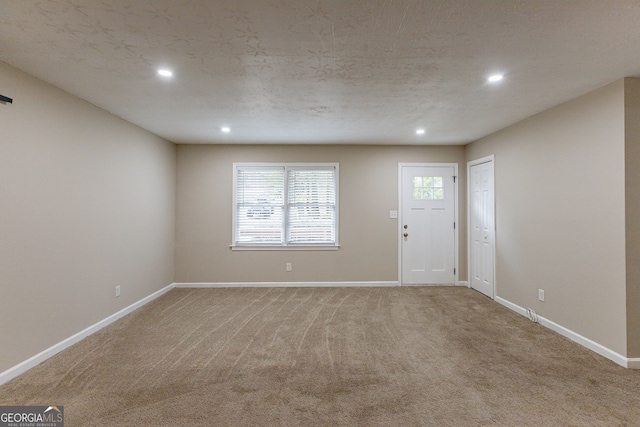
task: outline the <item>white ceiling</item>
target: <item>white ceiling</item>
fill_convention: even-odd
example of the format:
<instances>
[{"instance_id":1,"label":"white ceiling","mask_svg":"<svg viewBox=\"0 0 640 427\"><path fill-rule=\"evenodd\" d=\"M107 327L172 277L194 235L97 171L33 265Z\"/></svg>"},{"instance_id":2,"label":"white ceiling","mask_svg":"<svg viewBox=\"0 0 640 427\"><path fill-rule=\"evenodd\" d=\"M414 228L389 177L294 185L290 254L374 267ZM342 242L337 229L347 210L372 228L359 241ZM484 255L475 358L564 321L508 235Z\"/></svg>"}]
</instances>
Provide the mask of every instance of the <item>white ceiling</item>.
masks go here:
<instances>
[{"instance_id":1,"label":"white ceiling","mask_svg":"<svg viewBox=\"0 0 640 427\"><path fill-rule=\"evenodd\" d=\"M640 75L640 1L623 0L128 0L0 0L0 59L176 143L280 143L465 144L622 77ZM501 84L487 84L486 77L495 71L506 74ZM155 75L158 67L172 68L175 77L167 80ZM11 87L3 87L0 79L0 93L11 96ZM233 128L228 135L219 130L224 124ZM417 127L428 128L423 136L414 134Z\"/></svg>"}]
</instances>

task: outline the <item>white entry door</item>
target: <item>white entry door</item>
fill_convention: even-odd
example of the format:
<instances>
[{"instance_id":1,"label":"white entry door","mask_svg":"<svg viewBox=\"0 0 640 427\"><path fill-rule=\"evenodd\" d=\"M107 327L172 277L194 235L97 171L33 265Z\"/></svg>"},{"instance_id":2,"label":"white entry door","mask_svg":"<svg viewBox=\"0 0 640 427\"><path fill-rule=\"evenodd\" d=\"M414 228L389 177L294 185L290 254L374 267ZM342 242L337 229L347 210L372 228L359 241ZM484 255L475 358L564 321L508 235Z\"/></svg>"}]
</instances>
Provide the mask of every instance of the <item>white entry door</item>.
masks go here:
<instances>
[{"instance_id":1,"label":"white entry door","mask_svg":"<svg viewBox=\"0 0 640 427\"><path fill-rule=\"evenodd\" d=\"M455 260L455 216L456 196L455 169L453 165L441 166L403 165L401 167L401 216L400 220L401 246L401 281L403 285L456 284Z\"/></svg>"},{"instance_id":2,"label":"white entry door","mask_svg":"<svg viewBox=\"0 0 640 427\"><path fill-rule=\"evenodd\" d=\"M484 159L469 163L469 210L470 244L469 252L470 256L470 275L471 287L493 299L494 295L494 250L495 244L494 209L494 169L493 159Z\"/></svg>"}]
</instances>

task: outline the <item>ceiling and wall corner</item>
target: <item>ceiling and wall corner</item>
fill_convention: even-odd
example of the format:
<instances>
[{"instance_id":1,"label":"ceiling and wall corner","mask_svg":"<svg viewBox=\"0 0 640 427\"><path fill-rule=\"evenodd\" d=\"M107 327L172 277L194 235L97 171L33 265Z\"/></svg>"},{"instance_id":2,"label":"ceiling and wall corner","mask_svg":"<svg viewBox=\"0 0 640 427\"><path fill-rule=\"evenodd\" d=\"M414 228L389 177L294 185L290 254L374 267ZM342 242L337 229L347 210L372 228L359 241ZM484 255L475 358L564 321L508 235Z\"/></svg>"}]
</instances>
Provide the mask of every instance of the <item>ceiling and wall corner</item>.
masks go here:
<instances>
[{"instance_id":1,"label":"ceiling and wall corner","mask_svg":"<svg viewBox=\"0 0 640 427\"><path fill-rule=\"evenodd\" d=\"M0 3L0 59L175 143L414 144L465 144L625 76L640 75L640 3L635 0L597 1L517 0L471 1L376 1L344 0L337 2L286 0L190 0L181 2L82 0L5 0ZM505 74L500 82L490 83L485 80L493 73ZM174 72L171 78L157 76L158 67ZM420 127L427 131L419 136L415 131Z\"/></svg>"}]
</instances>

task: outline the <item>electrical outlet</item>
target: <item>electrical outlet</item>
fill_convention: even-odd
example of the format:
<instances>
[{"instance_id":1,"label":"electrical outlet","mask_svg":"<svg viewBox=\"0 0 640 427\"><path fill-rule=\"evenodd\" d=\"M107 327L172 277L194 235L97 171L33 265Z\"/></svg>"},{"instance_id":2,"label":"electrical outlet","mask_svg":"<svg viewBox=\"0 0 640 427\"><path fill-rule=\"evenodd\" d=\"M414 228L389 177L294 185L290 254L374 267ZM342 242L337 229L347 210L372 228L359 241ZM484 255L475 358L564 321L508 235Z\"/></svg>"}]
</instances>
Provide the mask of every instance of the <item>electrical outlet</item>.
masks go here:
<instances>
[{"instance_id":1,"label":"electrical outlet","mask_svg":"<svg viewBox=\"0 0 640 427\"><path fill-rule=\"evenodd\" d=\"M120 295L120 289L121 291L120 285L117 285L115 288L115 297L119 297Z\"/></svg>"},{"instance_id":2,"label":"electrical outlet","mask_svg":"<svg viewBox=\"0 0 640 427\"><path fill-rule=\"evenodd\" d=\"M545 300L545 291L542 289L538 289L538 297L539 301L544 302Z\"/></svg>"},{"instance_id":3,"label":"electrical outlet","mask_svg":"<svg viewBox=\"0 0 640 427\"><path fill-rule=\"evenodd\" d=\"M287 272L291 272L292 270L292 263L286 263L286 270Z\"/></svg>"}]
</instances>

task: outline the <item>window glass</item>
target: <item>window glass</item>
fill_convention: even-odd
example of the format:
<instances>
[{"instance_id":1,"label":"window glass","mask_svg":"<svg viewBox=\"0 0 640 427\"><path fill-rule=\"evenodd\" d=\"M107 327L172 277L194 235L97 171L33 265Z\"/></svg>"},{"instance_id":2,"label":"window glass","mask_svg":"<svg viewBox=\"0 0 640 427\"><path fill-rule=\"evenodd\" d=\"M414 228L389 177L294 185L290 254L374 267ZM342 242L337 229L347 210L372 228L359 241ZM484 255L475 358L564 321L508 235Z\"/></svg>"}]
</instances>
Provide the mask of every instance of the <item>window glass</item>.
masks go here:
<instances>
[{"instance_id":1,"label":"window glass","mask_svg":"<svg viewBox=\"0 0 640 427\"><path fill-rule=\"evenodd\" d=\"M252 246L337 245L337 164L294 164L269 165L254 164L248 165L234 164L235 180L233 242L236 246Z\"/></svg>"},{"instance_id":2,"label":"window glass","mask_svg":"<svg viewBox=\"0 0 640 427\"><path fill-rule=\"evenodd\" d=\"M444 200L443 177L439 176L415 176L413 179L413 200Z\"/></svg>"}]
</instances>

